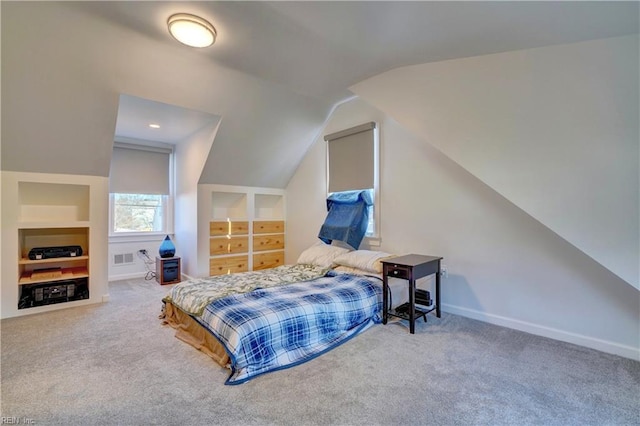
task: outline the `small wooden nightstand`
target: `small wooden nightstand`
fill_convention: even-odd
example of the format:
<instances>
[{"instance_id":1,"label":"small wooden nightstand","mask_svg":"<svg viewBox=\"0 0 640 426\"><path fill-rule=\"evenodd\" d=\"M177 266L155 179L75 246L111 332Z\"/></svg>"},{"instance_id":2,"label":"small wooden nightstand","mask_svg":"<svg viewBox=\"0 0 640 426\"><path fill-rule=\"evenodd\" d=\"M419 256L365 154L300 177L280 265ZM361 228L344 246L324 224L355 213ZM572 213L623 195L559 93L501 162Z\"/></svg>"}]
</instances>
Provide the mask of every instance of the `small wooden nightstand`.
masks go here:
<instances>
[{"instance_id":1,"label":"small wooden nightstand","mask_svg":"<svg viewBox=\"0 0 640 426\"><path fill-rule=\"evenodd\" d=\"M440 305L440 265L442 257L409 254L404 256L389 259L381 262L383 265L383 324L386 324L389 315L408 320L411 334L415 334L415 323L416 315L422 316L426 319L426 314L434 310L436 311L436 317L441 318ZM401 313L391 309L389 305L388 286L388 277L404 279L408 281L409 289L409 305L407 313ZM427 310L416 310L415 301L416 280L432 274L436 274L435 291L435 301L434 306Z\"/></svg>"},{"instance_id":2,"label":"small wooden nightstand","mask_svg":"<svg viewBox=\"0 0 640 426\"><path fill-rule=\"evenodd\" d=\"M181 266L180 257L174 257L166 258L156 257L156 280L159 284L163 285L179 283L181 280Z\"/></svg>"}]
</instances>

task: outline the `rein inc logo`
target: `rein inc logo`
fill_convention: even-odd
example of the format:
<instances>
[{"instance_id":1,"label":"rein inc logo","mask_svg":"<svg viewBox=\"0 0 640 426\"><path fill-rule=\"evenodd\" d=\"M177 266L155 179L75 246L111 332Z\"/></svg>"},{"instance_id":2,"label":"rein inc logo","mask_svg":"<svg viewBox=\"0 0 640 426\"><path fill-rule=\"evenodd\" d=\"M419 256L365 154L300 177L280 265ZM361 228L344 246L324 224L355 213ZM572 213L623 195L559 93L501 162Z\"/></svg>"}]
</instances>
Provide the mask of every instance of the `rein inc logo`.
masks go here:
<instances>
[{"instance_id":1,"label":"rein inc logo","mask_svg":"<svg viewBox=\"0 0 640 426\"><path fill-rule=\"evenodd\" d=\"M3 425L31 425L36 424L35 420L25 417L13 417L3 416L1 417L0 418L0 424Z\"/></svg>"}]
</instances>

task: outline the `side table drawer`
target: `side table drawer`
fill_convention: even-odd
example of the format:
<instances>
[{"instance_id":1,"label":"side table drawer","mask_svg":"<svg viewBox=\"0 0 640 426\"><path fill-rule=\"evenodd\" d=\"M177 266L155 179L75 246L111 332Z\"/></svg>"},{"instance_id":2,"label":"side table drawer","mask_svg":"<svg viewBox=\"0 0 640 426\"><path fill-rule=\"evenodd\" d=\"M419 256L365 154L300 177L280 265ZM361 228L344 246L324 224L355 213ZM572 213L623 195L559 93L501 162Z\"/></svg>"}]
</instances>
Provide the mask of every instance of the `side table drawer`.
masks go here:
<instances>
[{"instance_id":1,"label":"side table drawer","mask_svg":"<svg viewBox=\"0 0 640 426\"><path fill-rule=\"evenodd\" d=\"M391 277L403 279L409 279L410 273L410 268L405 266L395 265L389 265L386 269L386 276Z\"/></svg>"}]
</instances>

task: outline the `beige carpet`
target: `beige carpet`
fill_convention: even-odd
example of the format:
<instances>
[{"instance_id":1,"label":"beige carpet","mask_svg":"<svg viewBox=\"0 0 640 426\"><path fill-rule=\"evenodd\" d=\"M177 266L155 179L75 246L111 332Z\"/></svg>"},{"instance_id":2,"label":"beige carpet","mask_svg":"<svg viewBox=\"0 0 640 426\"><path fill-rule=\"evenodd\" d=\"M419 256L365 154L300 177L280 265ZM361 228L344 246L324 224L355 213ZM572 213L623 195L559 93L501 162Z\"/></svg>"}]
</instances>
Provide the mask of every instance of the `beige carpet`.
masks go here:
<instances>
[{"instance_id":1,"label":"beige carpet","mask_svg":"<svg viewBox=\"0 0 640 426\"><path fill-rule=\"evenodd\" d=\"M640 362L491 325L445 313L440 320L430 314L428 323L418 322L415 335L410 335L404 323L377 325L338 348L307 363L256 378L239 386L224 386L228 372L201 353L175 338L172 329L162 326L158 318L162 297L168 289L152 281L134 280L111 283L109 303L10 319L1 321L1 415L33 420L37 425L202 425L206 424L375 425L426 424L451 425L640 425Z\"/></svg>"}]
</instances>

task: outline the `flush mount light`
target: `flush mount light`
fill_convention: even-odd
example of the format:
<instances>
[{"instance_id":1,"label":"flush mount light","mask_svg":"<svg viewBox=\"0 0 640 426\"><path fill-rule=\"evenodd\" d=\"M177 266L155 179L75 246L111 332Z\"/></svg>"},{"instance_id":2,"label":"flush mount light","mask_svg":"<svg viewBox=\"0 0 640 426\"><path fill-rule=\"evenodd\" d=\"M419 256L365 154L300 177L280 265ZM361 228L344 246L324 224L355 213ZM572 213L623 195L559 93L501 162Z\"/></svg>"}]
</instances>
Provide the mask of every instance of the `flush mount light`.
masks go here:
<instances>
[{"instance_id":1,"label":"flush mount light","mask_svg":"<svg viewBox=\"0 0 640 426\"><path fill-rule=\"evenodd\" d=\"M156 129L159 129L160 127L160 125L155 123L152 123L148 125L150 128Z\"/></svg>"},{"instance_id":2,"label":"flush mount light","mask_svg":"<svg viewBox=\"0 0 640 426\"><path fill-rule=\"evenodd\" d=\"M213 44L217 34L215 28L206 20L197 16L183 13L179 13L169 17L167 23L169 31L174 38L184 44L193 47L207 47Z\"/></svg>"}]
</instances>

